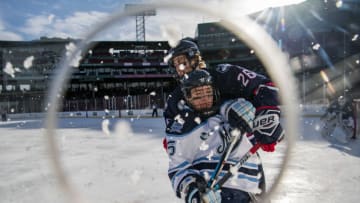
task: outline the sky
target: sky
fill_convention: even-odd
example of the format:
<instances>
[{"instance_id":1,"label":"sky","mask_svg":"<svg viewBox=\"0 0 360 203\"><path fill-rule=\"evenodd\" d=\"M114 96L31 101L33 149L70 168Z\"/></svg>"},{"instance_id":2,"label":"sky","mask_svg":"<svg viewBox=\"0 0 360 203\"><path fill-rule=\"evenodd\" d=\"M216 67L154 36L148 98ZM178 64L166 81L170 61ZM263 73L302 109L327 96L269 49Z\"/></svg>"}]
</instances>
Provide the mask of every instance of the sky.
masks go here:
<instances>
[{"instance_id":1,"label":"sky","mask_svg":"<svg viewBox=\"0 0 360 203\"><path fill-rule=\"evenodd\" d=\"M110 15L115 12L121 12L126 4L135 4L160 2L156 0L59 0L0 0L0 40L9 41L27 41L37 39L43 36L49 37L72 38L81 38L98 23L100 23ZM161 33L161 27L165 25L169 26L174 25L180 26L179 30L182 36L194 36L196 25L203 22L212 22L220 20L210 16L195 12L187 12L183 10L170 10L161 9L157 11L157 16L146 17L146 40L164 40L165 36ZM234 16L247 14L267 8L302 2L303 0L226 0L199 0L198 3L209 6L213 8L217 8L225 13L233 13ZM98 40L136 40L135 29L135 18L134 17L122 21L98 36ZM184 0L190 2L195 2L188 0Z\"/></svg>"},{"instance_id":2,"label":"sky","mask_svg":"<svg viewBox=\"0 0 360 203\"><path fill-rule=\"evenodd\" d=\"M137 114L136 118L111 118L107 119L97 118L65 118L59 119L59 124L56 130L56 144L60 153L62 166L66 173L68 181L86 201L76 203L143 203L179 203L183 202L176 198L167 176L168 160L167 155L162 146L162 139L165 135L164 131L165 127L163 118L145 118ZM302 117L301 121L300 132L291 154L291 158L284 176L271 200L272 203L314 203L318 202L349 203L358 203L360 196L360 139L343 142L338 142L337 136L341 137L341 131L334 131L334 136L325 138L320 135L321 123L319 117ZM11 119L6 122L0 122L0 191L1 203L26 203L41 202L62 203L69 202L64 199L65 195L59 188L58 181L51 166L47 143L44 134L45 130L44 119ZM282 163L286 147L286 140L277 145L277 152L271 153L259 152L262 158L268 189L270 189L276 178Z\"/></svg>"}]
</instances>

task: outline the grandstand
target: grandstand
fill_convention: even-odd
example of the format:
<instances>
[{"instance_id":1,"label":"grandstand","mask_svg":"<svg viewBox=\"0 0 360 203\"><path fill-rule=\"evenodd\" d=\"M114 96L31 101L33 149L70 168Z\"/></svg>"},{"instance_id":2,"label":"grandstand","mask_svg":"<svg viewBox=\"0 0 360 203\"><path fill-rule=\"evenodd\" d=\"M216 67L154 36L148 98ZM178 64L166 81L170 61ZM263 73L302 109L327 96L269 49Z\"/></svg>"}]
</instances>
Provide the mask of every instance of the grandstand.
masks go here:
<instances>
[{"instance_id":1,"label":"grandstand","mask_svg":"<svg viewBox=\"0 0 360 203\"><path fill-rule=\"evenodd\" d=\"M73 111L129 109L140 109L149 107L153 101L162 106L168 94L176 83L167 64L163 62L163 58L166 54L169 47L168 43L164 41L151 42L127 41L122 42L106 41L92 42L91 47L83 57L79 65L72 74L66 93L63 97L63 111ZM10 66L16 71L12 75L5 71L1 72L1 107L12 113L43 112L46 107L45 101L48 84L54 76L54 72L58 63L65 52L65 46L70 43L76 43L76 40L64 40L43 38L37 41L26 42L0 41L2 70ZM23 63L28 57L33 57L32 66L25 68Z\"/></svg>"},{"instance_id":2,"label":"grandstand","mask_svg":"<svg viewBox=\"0 0 360 203\"><path fill-rule=\"evenodd\" d=\"M1 108L6 110L9 113L32 112L39 112L44 111L45 106L44 102L48 80L53 77L52 73L55 71L56 65L59 61L65 48L65 44L68 43L68 40L61 40L55 39L53 40L42 40L30 42L2 41L0 43L0 65L1 67L0 78L1 83L0 88L0 102ZM25 67L24 62L27 58L30 64Z\"/></svg>"},{"instance_id":3,"label":"grandstand","mask_svg":"<svg viewBox=\"0 0 360 203\"><path fill-rule=\"evenodd\" d=\"M175 84L172 73L167 64L163 60L169 48L168 42L162 41L151 42L133 41L115 42L113 41L93 42L92 49L88 51L82 60L77 70L73 73L66 96L68 103L64 105L65 110L74 111L94 110L107 109L111 110L120 109L142 109L150 107L155 101L158 105L163 106L167 96ZM74 106L72 100L77 102Z\"/></svg>"}]
</instances>

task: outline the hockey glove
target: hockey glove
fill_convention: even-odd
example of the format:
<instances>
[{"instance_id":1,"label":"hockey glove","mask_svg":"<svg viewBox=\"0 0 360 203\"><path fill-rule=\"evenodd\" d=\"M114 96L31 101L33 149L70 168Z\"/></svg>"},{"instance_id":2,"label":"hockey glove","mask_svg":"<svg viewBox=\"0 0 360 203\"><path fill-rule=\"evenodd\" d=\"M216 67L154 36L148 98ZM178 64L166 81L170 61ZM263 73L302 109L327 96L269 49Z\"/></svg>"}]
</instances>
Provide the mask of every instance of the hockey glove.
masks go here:
<instances>
[{"instance_id":1,"label":"hockey glove","mask_svg":"<svg viewBox=\"0 0 360 203\"><path fill-rule=\"evenodd\" d=\"M210 189L202 195L202 198L203 202L208 203L221 203L221 195L219 190L215 191Z\"/></svg>"},{"instance_id":2,"label":"hockey glove","mask_svg":"<svg viewBox=\"0 0 360 203\"><path fill-rule=\"evenodd\" d=\"M195 183L193 183L189 185L189 189L187 194L185 198L185 203L201 203L201 195L199 189L197 188Z\"/></svg>"},{"instance_id":3,"label":"hockey glove","mask_svg":"<svg viewBox=\"0 0 360 203\"><path fill-rule=\"evenodd\" d=\"M261 147L264 151L269 152L273 152L275 149L275 145L283 138L284 134L284 132L281 126L279 117L280 113L281 112L277 109L263 109L256 112L256 116L254 120L254 135L257 141L258 142L262 144Z\"/></svg>"},{"instance_id":4,"label":"hockey glove","mask_svg":"<svg viewBox=\"0 0 360 203\"><path fill-rule=\"evenodd\" d=\"M180 187L183 194L185 194L185 203L220 203L221 201L220 191L216 191L210 190L206 188L206 183L204 179L201 177L196 175L194 176L188 176L183 180L181 185Z\"/></svg>"},{"instance_id":5,"label":"hockey glove","mask_svg":"<svg viewBox=\"0 0 360 203\"><path fill-rule=\"evenodd\" d=\"M221 197L220 190L215 191L213 190L208 189L207 191L203 193L195 184L191 184L189 188L189 191L187 196L186 197L185 202L188 203L221 203Z\"/></svg>"},{"instance_id":6,"label":"hockey glove","mask_svg":"<svg viewBox=\"0 0 360 203\"><path fill-rule=\"evenodd\" d=\"M253 132L253 122L255 114L255 109L251 103L242 98L241 99L231 100L226 102L221 106L220 111L221 115L227 120L232 128L238 128L242 131L244 132L251 133Z\"/></svg>"}]
</instances>

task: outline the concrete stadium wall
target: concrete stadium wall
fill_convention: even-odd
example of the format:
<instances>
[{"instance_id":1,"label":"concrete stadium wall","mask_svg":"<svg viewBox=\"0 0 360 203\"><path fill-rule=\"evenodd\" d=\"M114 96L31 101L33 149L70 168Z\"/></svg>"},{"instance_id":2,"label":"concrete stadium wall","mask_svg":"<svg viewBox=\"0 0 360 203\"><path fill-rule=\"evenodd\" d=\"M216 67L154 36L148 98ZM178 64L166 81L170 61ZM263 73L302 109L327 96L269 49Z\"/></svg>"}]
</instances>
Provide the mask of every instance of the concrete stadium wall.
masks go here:
<instances>
[{"instance_id":1,"label":"concrete stadium wall","mask_svg":"<svg viewBox=\"0 0 360 203\"><path fill-rule=\"evenodd\" d=\"M137 109L133 110L125 110L117 111L119 110L111 111L112 110L106 111L87 111L67 112L58 112L57 114L59 118L102 118L109 118L130 117L151 117L152 115L152 109ZM7 118L11 120L36 118L43 118L47 117L45 112L42 113L29 113L11 114L7 114ZM162 117L163 113L163 109L158 109L158 117Z\"/></svg>"},{"instance_id":2,"label":"concrete stadium wall","mask_svg":"<svg viewBox=\"0 0 360 203\"><path fill-rule=\"evenodd\" d=\"M59 118L110 118L133 117L137 118L140 117L152 117L152 109L134 109L132 110L124 110L94 111L87 111L65 112L57 112ZM313 117L318 117L324 114L326 109L326 105L301 105L299 110L300 110L302 116ZM47 113L43 112L44 113L28 113L8 114L7 117L9 119L18 119L41 118L45 118ZM158 116L161 117L163 116L163 109L158 109Z\"/></svg>"}]
</instances>

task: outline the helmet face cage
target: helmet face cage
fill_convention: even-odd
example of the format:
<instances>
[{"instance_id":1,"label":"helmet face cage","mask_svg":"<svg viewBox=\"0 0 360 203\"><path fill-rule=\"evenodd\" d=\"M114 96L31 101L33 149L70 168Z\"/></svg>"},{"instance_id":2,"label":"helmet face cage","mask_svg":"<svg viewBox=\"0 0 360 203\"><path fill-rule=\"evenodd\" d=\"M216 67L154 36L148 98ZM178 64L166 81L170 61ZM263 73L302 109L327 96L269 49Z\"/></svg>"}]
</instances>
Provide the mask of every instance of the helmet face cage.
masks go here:
<instances>
[{"instance_id":1,"label":"helmet face cage","mask_svg":"<svg viewBox=\"0 0 360 203\"><path fill-rule=\"evenodd\" d=\"M186 90L185 89L186 93L185 99L189 106L191 106L193 109L202 113L205 112L213 107L214 101L214 91L211 85L204 85L202 86L198 86L191 89Z\"/></svg>"},{"instance_id":2,"label":"helmet face cage","mask_svg":"<svg viewBox=\"0 0 360 203\"><path fill-rule=\"evenodd\" d=\"M208 115L214 112L214 107L217 102L218 98L218 94L216 89L213 85L213 81L211 76L206 70L197 69L182 78L181 83L181 89L188 105L195 110L205 115Z\"/></svg>"}]
</instances>

